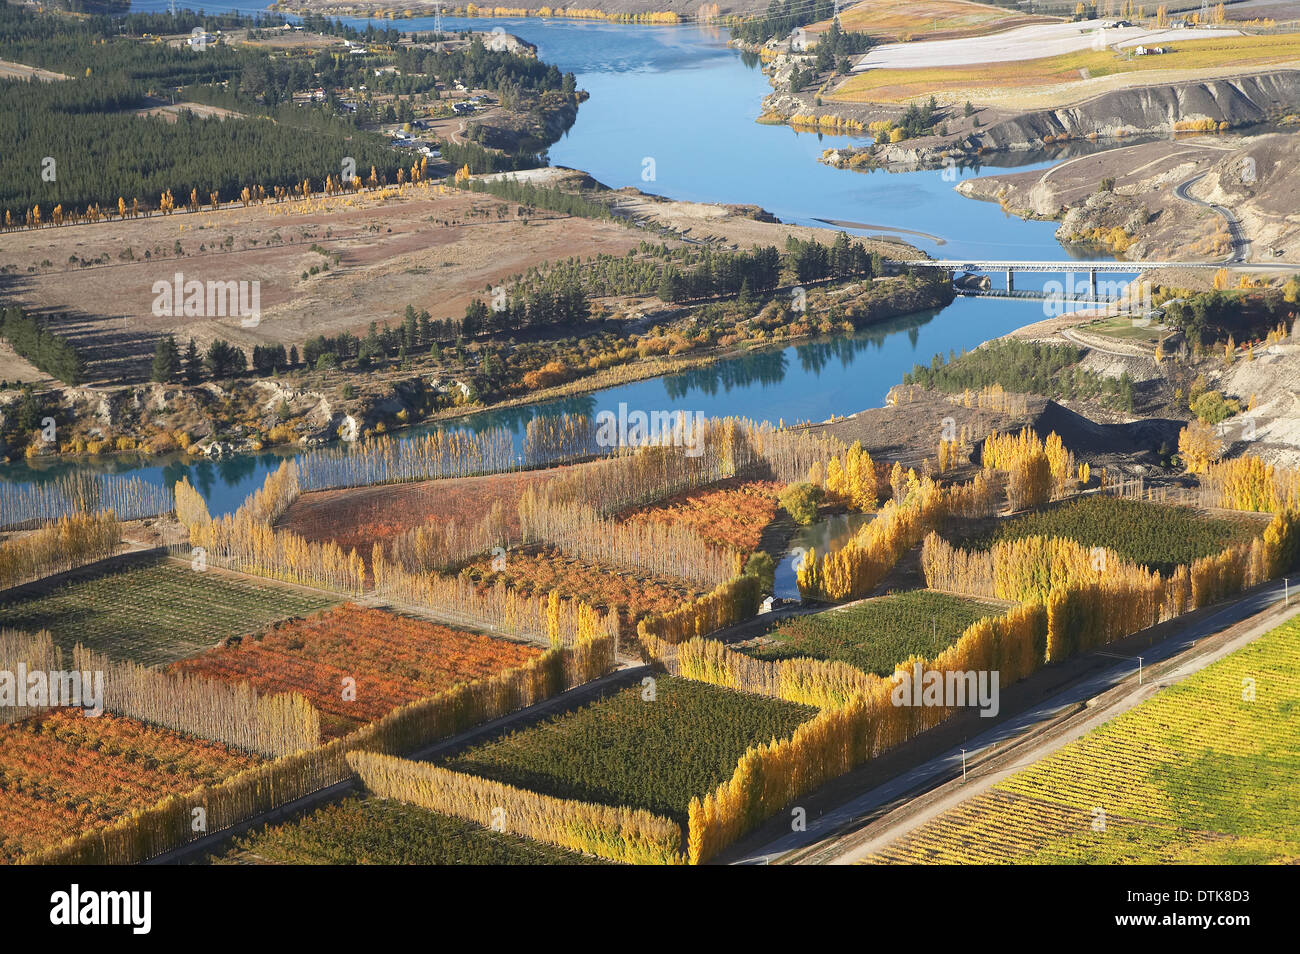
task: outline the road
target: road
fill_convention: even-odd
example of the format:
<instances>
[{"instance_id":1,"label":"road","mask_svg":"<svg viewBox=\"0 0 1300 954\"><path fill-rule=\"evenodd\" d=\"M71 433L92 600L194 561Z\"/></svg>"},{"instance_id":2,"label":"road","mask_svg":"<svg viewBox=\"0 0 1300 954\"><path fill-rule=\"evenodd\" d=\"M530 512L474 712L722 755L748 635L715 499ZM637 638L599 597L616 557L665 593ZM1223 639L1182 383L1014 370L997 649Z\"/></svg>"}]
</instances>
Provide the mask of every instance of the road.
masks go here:
<instances>
[{"instance_id":1,"label":"road","mask_svg":"<svg viewBox=\"0 0 1300 954\"><path fill-rule=\"evenodd\" d=\"M1211 209L1224 219L1233 244L1232 250L1224 264L1236 264L1246 262L1249 256L1249 240L1243 236L1239 222L1234 213L1222 206L1201 200L1189 194L1188 189L1207 174L1203 172L1178 184L1174 190L1177 197L1190 203Z\"/></svg>"},{"instance_id":2,"label":"road","mask_svg":"<svg viewBox=\"0 0 1300 954\"><path fill-rule=\"evenodd\" d=\"M805 832L792 832L750 850L732 862L737 864L804 863L836 863L842 859L852 861L867 850L859 838L845 837L887 811L893 812L962 775L963 757L968 769L1006 751L1009 746L1026 743L1026 736L1078 713L1094 699L1130 681L1140 694L1145 690L1133 679L1139 665L1135 659L1118 659L1112 664L951 749L815 818L808 818ZM1263 586L1142 651L1142 666L1145 670L1189 652L1201 640L1272 607L1285 595L1283 582ZM1287 610L1288 616L1300 612L1300 601ZM967 786L957 802L976 793ZM1266 629L1276 625L1279 619L1269 619ZM887 832L889 841L903 832ZM1107 719L1116 712L1109 706ZM928 810L921 818L933 817Z\"/></svg>"}]
</instances>

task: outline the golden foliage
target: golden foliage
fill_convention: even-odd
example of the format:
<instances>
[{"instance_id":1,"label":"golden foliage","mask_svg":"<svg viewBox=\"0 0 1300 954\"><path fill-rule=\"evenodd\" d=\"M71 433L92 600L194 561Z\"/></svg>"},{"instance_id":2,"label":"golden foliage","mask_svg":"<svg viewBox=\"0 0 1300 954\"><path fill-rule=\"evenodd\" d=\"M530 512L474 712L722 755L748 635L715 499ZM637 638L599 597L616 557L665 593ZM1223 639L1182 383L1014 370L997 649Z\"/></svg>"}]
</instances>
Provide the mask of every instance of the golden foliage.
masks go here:
<instances>
[{"instance_id":1,"label":"golden foliage","mask_svg":"<svg viewBox=\"0 0 1300 954\"><path fill-rule=\"evenodd\" d=\"M984 440L982 460L985 468L1007 472L1007 492L1010 505L1015 510L1039 506L1055 496L1060 496L1074 489L1076 471L1073 456L1064 446L1059 436L1052 432L1044 442L1030 428L1026 427L1016 435L1000 435L995 431Z\"/></svg>"},{"instance_id":2,"label":"golden foliage","mask_svg":"<svg viewBox=\"0 0 1300 954\"><path fill-rule=\"evenodd\" d=\"M381 797L398 799L437 812L453 815L505 832L631 864L682 864L680 827L674 822L645 810L601 805L572 799L557 798L436 766L363 751L350 753L346 760L367 788Z\"/></svg>"},{"instance_id":3,"label":"golden foliage","mask_svg":"<svg viewBox=\"0 0 1300 954\"><path fill-rule=\"evenodd\" d=\"M1222 442L1212 426L1199 421L1192 421L1179 431L1178 446L1180 455L1188 472L1195 474L1205 473L1214 462L1218 461L1222 454L1223 448Z\"/></svg>"},{"instance_id":4,"label":"golden foliage","mask_svg":"<svg viewBox=\"0 0 1300 954\"><path fill-rule=\"evenodd\" d=\"M904 492L881 507L874 520L866 524L840 549L819 558L815 551L810 551L797 569L797 579L801 594L829 600L840 600L864 596L874 588L904 553L922 540L925 535L951 514L974 516L992 512L996 490L995 484L981 473L969 484L943 488L929 477L918 477L912 470L902 479Z\"/></svg>"},{"instance_id":5,"label":"golden foliage","mask_svg":"<svg viewBox=\"0 0 1300 954\"><path fill-rule=\"evenodd\" d=\"M639 621L637 629L638 637L644 641L654 639L675 644L695 637L704 636L753 616L757 613L762 583L756 575L740 574L716 587L708 593L667 613L650 615Z\"/></svg>"},{"instance_id":6,"label":"golden foliage","mask_svg":"<svg viewBox=\"0 0 1300 954\"><path fill-rule=\"evenodd\" d=\"M870 512L876 509L880 487L877 469L870 455L864 452L860 441L856 441L844 453L831 456L824 462L819 461L816 466L824 467L825 476L823 487L831 501L842 504L860 512ZM816 483L814 479L814 468L809 468L809 481Z\"/></svg>"},{"instance_id":7,"label":"golden foliage","mask_svg":"<svg viewBox=\"0 0 1300 954\"><path fill-rule=\"evenodd\" d=\"M816 718L798 727L790 737L751 747L739 760L734 774L714 791L690 802L687 849L691 864L704 862L793 800L950 717L952 707L898 705L892 696L896 680L861 673L843 664L798 660L762 664L716 644L697 641L677 648L656 645L670 671L691 678L806 702L821 698L829 703ZM1047 614L1041 605L1033 604L1015 608L1001 618L979 620L934 660L909 659L898 669L948 672L1001 671L1003 685L1024 677L1042 664L1047 635Z\"/></svg>"},{"instance_id":8,"label":"golden foliage","mask_svg":"<svg viewBox=\"0 0 1300 954\"><path fill-rule=\"evenodd\" d=\"M0 544L0 590L112 556L120 540L120 526L113 512L107 511L96 514L85 514L62 518L40 529L14 537Z\"/></svg>"},{"instance_id":9,"label":"golden foliage","mask_svg":"<svg viewBox=\"0 0 1300 954\"><path fill-rule=\"evenodd\" d=\"M1200 483L1207 496L1206 505L1231 509L1261 512L1274 512L1300 506L1300 470L1266 464L1254 454L1208 464Z\"/></svg>"}]
</instances>

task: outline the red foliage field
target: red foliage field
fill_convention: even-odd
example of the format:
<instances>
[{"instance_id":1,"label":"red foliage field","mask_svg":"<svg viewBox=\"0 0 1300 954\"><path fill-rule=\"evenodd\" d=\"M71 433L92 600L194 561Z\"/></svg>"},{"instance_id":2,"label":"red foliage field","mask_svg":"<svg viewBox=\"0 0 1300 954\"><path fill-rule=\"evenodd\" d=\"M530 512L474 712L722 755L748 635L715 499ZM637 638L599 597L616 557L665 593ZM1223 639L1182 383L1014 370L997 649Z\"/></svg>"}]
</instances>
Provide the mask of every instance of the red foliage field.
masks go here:
<instances>
[{"instance_id":1,"label":"red foliage field","mask_svg":"<svg viewBox=\"0 0 1300 954\"><path fill-rule=\"evenodd\" d=\"M507 555L504 570L493 571L491 558L483 558L463 570L485 588L495 585L498 579L524 595L545 596L554 588L566 599L581 599L602 612L618 606L622 633L626 636L634 632L636 621L648 614L671 610L706 592L700 586L685 581L655 577L633 571L589 563L567 556L553 547L531 547L512 549Z\"/></svg>"},{"instance_id":2,"label":"red foliage field","mask_svg":"<svg viewBox=\"0 0 1300 954\"><path fill-rule=\"evenodd\" d=\"M519 665L541 654L542 648L462 631L378 609L347 604L322 613L277 624L259 639L217 649L173 664L173 670L231 681L247 681L262 692L298 691L320 711L323 736L334 737L382 716L398 706L462 682L483 678ZM344 699L344 678L355 679L355 700Z\"/></svg>"},{"instance_id":3,"label":"red foliage field","mask_svg":"<svg viewBox=\"0 0 1300 954\"><path fill-rule=\"evenodd\" d=\"M368 561L373 543L387 540L424 523L456 521L459 526L478 525L497 500L501 502L513 532L518 533L517 503L526 488L550 480L564 469L555 469L321 491L301 495L276 525L313 542L334 541L345 549L357 549Z\"/></svg>"},{"instance_id":4,"label":"red foliage field","mask_svg":"<svg viewBox=\"0 0 1300 954\"><path fill-rule=\"evenodd\" d=\"M628 511L620 515L620 520L672 522L686 525L708 543L721 548L729 548L749 553L758 548L763 530L773 521L779 508L778 495L782 485L776 482L730 479L708 487L683 492L651 506Z\"/></svg>"},{"instance_id":5,"label":"red foliage field","mask_svg":"<svg viewBox=\"0 0 1300 954\"><path fill-rule=\"evenodd\" d=\"M64 709L0 727L0 861L13 862L20 854L55 845L67 837L104 825L133 809L147 807L168 794L187 792L203 784L216 782L260 761L259 757L109 713L89 718L77 710Z\"/></svg>"}]
</instances>

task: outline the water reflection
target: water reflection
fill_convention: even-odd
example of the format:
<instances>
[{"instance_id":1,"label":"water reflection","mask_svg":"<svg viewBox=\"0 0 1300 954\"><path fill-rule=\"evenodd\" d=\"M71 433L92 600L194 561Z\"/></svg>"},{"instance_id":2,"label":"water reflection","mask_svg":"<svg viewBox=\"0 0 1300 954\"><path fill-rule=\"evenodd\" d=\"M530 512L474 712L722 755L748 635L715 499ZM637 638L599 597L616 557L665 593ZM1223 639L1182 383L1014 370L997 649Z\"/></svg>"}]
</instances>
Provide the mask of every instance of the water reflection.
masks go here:
<instances>
[{"instance_id":1,"label":"water reflection","mask_svg":"<svg viewBox=\"0 0 1300 954\"><path fill-rule=\"evenodd\" d=\"M807 527L799 528L785 554L777 566L774 581L774 592L777 597L796 600L800 599L795 569L805 554L815 549L818 555L836 551L846 543L860 527L872 519L871 514L846 513L829 516Z\"/></svg>"}]
</instances>

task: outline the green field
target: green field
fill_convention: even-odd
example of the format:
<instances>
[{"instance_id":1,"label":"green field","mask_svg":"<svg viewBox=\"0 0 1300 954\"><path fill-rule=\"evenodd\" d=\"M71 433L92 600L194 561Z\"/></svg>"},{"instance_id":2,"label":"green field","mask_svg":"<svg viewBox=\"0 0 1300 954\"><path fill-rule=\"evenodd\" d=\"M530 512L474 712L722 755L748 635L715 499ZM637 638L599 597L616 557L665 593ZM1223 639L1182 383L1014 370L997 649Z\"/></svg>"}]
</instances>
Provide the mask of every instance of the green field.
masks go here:
<instances>
[{"instance_id":1,"label":"green field","mask_svg":"<svg viewBox=\"0 0 1300 954\"><path fill-rule=\"evenodd\" d=\"M280 586L262 586L210 569L199 573L183 563L161 560L133 565L95 576L59 584L46 593L0 605L0 626L33 632L48 628L57 644L69 650L76 642L115 657L130 659L149 665L160 665L197 654L228 637L260 630L278 619L309 614L338 602L328 597Z\"/></svg>"},{"instance_id":2,"label":"green field","mask_svg":"<svg viewBox=\"0 0 1300 954\"><path fill-rule=\"evenodd\" d=\"M208 860L215 864L254 863L321 865L558 865L605 864L609 862L509 834L498 833L469 822L396 801L355 796L321 808L305 816L283 823L264 827L235 840L233 849Z\"/></svg>"},{"instance_id":3,"label":"green field","mask_svg":"<svg viewBox=\"0 0 1300 954\"><path fill-rule=\"evenodd\" d=\"M669 676L657 676L654 701L643 701L641 685L469 750L444 762L446 767L555 796L648 809L684 824L690 800L711 790L734 773L738 758L752 745L789 735L797 726L816 715L813 708Z\"/></svg>"},{"instance_id":4,"label":"green field","mask_svg":"<svg viewBox=\"0 0 1300 954\"><path fill-rule=\"evenodd\" d=\"M903 863L1249 864L1300 863L1300 726L1300 621L1292 620L1018 773L895 842L870 860Z\"/></svg>"},{"instance_id":5,"label":"green field","mask_svg":"<svg viewBox=\"0 0 1300 954\"><path fill-rule=\"evenodd\" d=\"M885 677L893 672L896 664L915 654L930 657L955 642L969 625L986 616L1001 616L1005 611L1002 605L922 590L894 594L869 600L858 605L796 618L779 624L758 643L737 648L756 659L773 660L800 657L843 661L863 670Z\"/></svg>"},{"instance_id":6,"label":"green field","mask_svg":"<svg viewBox=\"0 0 1300 954\"><path fill-rule=\"evenodd\" d=\"M997 542L1037 535L1064 537L1089 547L1098 546L1109 548L1124 558L1167 574L1177 565L1190 563L1197 558L1216 554L1229 545L1248 541L1263 532L1265 523L1248 517L1223 518L1206 516L1189 507L1142 502L1101 495L1092 495L1055 507L1003 521L994 528L954 541L964 548L985 549Z\"/></svg>"}]
</instances>

